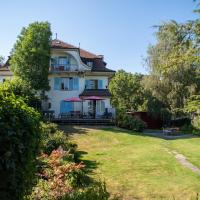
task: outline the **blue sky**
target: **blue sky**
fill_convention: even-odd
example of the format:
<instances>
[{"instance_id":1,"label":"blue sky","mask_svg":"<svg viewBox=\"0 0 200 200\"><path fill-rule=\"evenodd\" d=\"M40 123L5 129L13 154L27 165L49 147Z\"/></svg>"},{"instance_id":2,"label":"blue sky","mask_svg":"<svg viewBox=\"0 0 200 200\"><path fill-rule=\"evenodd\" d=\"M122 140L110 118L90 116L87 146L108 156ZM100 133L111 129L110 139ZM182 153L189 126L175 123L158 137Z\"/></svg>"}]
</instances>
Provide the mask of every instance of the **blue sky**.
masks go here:
<instances>
[{"instance_id":1,"label":"blue sky","mask_svg":"<svg viewBox=\"0 0 200 200\"><path fill-rule=\"evenodd\" d=\"M179 22L184 22L190 19L194 19L199 16L192 11L196 8L196 4L191 0L27 0L2 0L0 6L0 55L7 57L15 42L23 26L26 26L30 23L36 21L48 21L52 24L53 38L55 38L55 33L58 33L58 38L74 45L78 47L79 41L82 48L97 54L103 54L108 67L116 70L121 69L131 72L138 72L145 73L145 69L143 66L143 59L146 55L146 51L149 44L155 42L153 25L157 25L169 20L173 19Z\"/></svg>"}]
</instances>

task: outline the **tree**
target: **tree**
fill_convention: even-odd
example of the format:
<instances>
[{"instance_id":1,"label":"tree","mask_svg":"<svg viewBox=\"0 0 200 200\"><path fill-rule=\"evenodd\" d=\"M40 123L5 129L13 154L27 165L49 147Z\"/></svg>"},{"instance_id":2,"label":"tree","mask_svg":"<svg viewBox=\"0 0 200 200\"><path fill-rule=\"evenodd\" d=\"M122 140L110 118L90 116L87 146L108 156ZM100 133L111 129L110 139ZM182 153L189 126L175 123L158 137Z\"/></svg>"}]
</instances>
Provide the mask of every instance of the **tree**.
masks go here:
<instances>
[{"instance_id":1,"label":"tree","mask_svg":"<svg viewBox=\"0 0 200 200\"><path fill-rule=\"evenodd\" d=\"M112 104L116 107L120 109L131 110L139 110L141 105L143 104L143 90L141 85L140 82L142 78L142 75L140 74L134 74L128 73L122 70L119 70L112 79L109 85L109 88L112 95Z\"/></svg>"},{"instance_id":2,"label":"tree","mask_svg":"<svg viewBox=\"0 0 200 200\"><path fill-rule=\"evenodd\" d=\"M174 21L170 21L172 22L162 24L162 25L157 27L158 29L157 34L156 32L157 44L149 46L148 50L148 54L147 63L149 68L150 74L146 83L144 81L144 86L146 90L150 91L154 97L156 97L169 109L172 114L177 115L183 113L183 109L186 101L191 95L197 94L200 90L200 72L199 45L199 22L191 22L183 24L179 24Z\"/></svg>"},{"instance_id":3,"label":"tree","mask_svg":"<svg viewBox=\"0 0 200 200\"><path fill-rule=\"evenodd\" d=\"M50 50L51 37L52 33L51 34L50 24L47 22L35 22L30 24L27 28L23 28L14 47L12 51L10 65L11 63L11 68L15 75L20 77L21 79L30 83L31 87L36 90L40 90L44 91L49 89L48 74L49 70Z\"/></svg>"},{"instance_id":4,"label":"tree","mask_svg":"<svg viewBox=\"0 0 200 200\"><path fill-rule=\"evenodd\" d=\"M185 105L185 111L191 114L198 114L196 113L200 112L200 95L194 95L190 97L187 101Z\"/></svg>"}]
</instances>

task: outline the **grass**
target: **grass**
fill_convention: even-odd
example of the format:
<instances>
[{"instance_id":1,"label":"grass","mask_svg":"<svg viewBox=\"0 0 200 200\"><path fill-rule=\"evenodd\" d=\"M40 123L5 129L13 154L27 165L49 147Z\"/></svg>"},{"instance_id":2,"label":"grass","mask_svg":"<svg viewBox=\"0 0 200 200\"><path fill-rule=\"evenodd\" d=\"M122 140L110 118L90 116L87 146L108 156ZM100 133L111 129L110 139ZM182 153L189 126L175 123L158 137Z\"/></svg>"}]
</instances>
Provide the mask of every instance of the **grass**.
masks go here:
<instances>
[{"instance_id":1,"label":"grass","mask_svg":"<svg viewBox=\"0 0 200 200\"><path fill-rule=\"evenodd\" d=\"M80 159L84 161L91 170L91 176L97 179L101 178L106 181L108 189L111 194L121 194L125 200L144 199L168 199L185 200L196 199L196 194L200 192L200 176L192 172L178 163L174 156L167 152L170 151L175 150L185 155L194 164L200 167L199 153L200 147L200 138L168 140L142 135L134 132L116 129L114 128L102 128L96 129L92 128L68 127L62 127L66 132L73 133L72 138L78 145Z\"/></svg>"}]
</instances>

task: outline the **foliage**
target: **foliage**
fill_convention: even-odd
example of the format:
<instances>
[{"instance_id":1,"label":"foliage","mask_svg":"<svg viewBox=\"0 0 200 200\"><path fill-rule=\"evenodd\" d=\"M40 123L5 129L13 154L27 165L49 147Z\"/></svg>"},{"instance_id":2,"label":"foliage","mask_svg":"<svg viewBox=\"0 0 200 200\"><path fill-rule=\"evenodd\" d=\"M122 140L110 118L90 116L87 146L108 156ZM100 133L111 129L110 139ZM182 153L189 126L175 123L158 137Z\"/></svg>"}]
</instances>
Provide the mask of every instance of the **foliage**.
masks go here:
<instances>
[{"instance_id":1,"label":"foliage","mask_svg":"<svg viewBox=\"0 0 200 200\"><path fill-rule=\"evenodd\" d=\"M70 143L67 136L61 131L59 131L57 125L50 123L41 123L42 137L41 149L41 153L38 157L38 170L37 174L38 178L38 182L33 189L31 194L25 197L26 199L33 200L84 200L94 200L92 199L101 200L106 200L109 198L109 194L106 189L105 183L98 181L93 181L87 176L86 171L86 166L81 162L75 164L74 158L74 154L76 149L76 145Z\"/></svg>"},{"instance_id":2,"label":"foliage","mask_svg":"<svg viewBox=\"0 0 200 200\"><path fill-rule=\"evenodd\" d=\"M0 178L1 176L0 185L0 199L3 200L21 200L24 194L30 190L34 180L35 164L36 166L35 160L38 149L40 137L40 128L39 124L40 120L40 115L32 108L27 106L22 99L23 98L18 97L13 94L9 94L0 88L0 149L1 153L0 164Z\"/></svg>"},{"instance_id":3,"label":"foliage","mask_svg":"<svg viewBox=\"0 0 200 200\"><path fill-rule=\"evenodd\" d=\"M147 62L150 73L150 76L147 77L144 86L145 90L150 91L154 97L155 97L165 105L165 108L175 115L181 115L183 112L184 105L187 99L191 96L197 94L200 90L200 67L199 69L200 60L198 55L199 51L198 45L199 41L199 34L198 32L199 22L190 22L183 24L179 24L174 21L170 21L172 22L162 24L162 25L157 27L158 29L156 34L157 40L157 44L149 46L148 51L148 55Z\"/></svg>"},{"instance_id":4,"label":"foliage","mask_svg":"<svg viewBox=\"0 0 200 200\"><path fill-rule=\"evenodd\" d=\"M50 24L47 22L35 22L30 24L27 28L23 28L13 49L12 52L10 64L11 64L11 68L15 75L20 77L23 80L29 83L33 89L38 90L49 90L48 74L49 70L50 50L51 35Z\"/></svg>"},{"instance_id":5,"label":"foliage","mask_svg":"<svg viewBox=\"0 0 200 200\"><path fill-rule=\"evenodd\" d=\"M142 131L146 126L145 122L144 122L140 119L131 115L127 114L124 110L118 110L117 113L117 118L116 120L117 126L124 128L126 128L132 130L138 131Z\"/></svg>"},{"instance_id":6,"label":"foliage","mask_svg":"<svg viewBox=\"0 0 200 200\"><path fill-rule=\"evenodd\" d=\"M192 121L192 124L194 128L194 133L199 133L200 135L200 115L197 116L196 115Z\"/></svg>"},{"instance_id":7,"label":"foliage","mask_svg":"<svg viewBox=\"0 0 200 200\"><path fill-rule=\"evenodd\" d=\"M128 73L122 70L119 70L112 79L109 84L109 89L112 95L112 104L116 107L120 109L133 110L138 110L142 104L143 100L143 90L141 85L140 82L142 78L142 75L138 74L134 74Z\"/></svg>"},{"instance_id":8,"label":"foliage","mask_svg":"<svg viewBox=\"0 0 200 200\"><path fill-rule=\"evenodd\" d=\"M31 196L31 198L36 199L47 199L51 200L56 199L60 199L67 193L72 193L75 188L78 187L82 186L84 183L84 178L85 174L82 169L84 168L84 165L81 163L78 164L71 162L68 161L69 153L65 151L60 148L61 149L55 150L54 149L50 155L44 154L43 154L38 158L40 161L40 169L38 175L40 177L41 177L36 187L35 187Z\"/></svg>"},{"instance_id":9,"label":"foliage","mask_svg":"<svg viewBox=\"0 0 200 200\"><path fill-rule=\"evenodd\" d=\"M57 125L52 123L41 123L42 134L41 147L41 151L49 155L54 150L60 148L58 147L62 147L62 149L66 151L70 154L72 155L75 153L77 146L77 145L70 142L68 136L62 131L58 130Z\"/></svg>"},{"instance_id":10,"label":"foliage","mask_svg":"<svg viewBox=\"0 0 200 200\"><path fill-rule=\"evenodd\" d=\"M185 108L185 111L192 114L193 112L193 114L198 112L199 111L200 113L200 95L194 95L190 97L187 101L184 110Z\"/></svg>"},{"instance_id":11,"label":"foliage","mask_svg":"<svg viewBox=\"0 0 200 200\"><path fill-rule=\"evenodd\" d=\"M76 191L70 195L67 195L60 200L108 200L110 195L109 194L107 191L105 183L99 182L98 182L86 188L82 189ZM109 200L118 200L120 199L116 197Z\"/></svg>"},{"instance_id":12,"label":"foliage","mask_svg":"<svg viewBox=\"0 0 200 200\"><path fill-rule=\"evenodd\" d=\"M20 78L15 77L11 80L7 80L2 84L0 84L0 90L7 94L11 94L13 93L16 97L20 97L23 98L24 102L28 103L36 99L36 91L31 88L30 84L20 79Z\"/></svg>"}]
</instances>

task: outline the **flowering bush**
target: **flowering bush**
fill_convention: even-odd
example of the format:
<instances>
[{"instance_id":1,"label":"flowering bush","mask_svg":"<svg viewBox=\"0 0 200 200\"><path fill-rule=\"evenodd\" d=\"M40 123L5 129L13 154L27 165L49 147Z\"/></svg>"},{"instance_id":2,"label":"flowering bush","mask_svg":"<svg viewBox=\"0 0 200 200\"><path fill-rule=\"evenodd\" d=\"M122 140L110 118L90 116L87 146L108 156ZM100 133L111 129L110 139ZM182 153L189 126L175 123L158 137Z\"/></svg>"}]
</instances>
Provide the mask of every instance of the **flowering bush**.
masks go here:
<instances>
[{"instance_id":1,"label":"flowering bush","mask_svg":"<svg viewBox=\"0 0 200 200\"><path fill-rule=\"evenodd\" d=\"M84 185L84 176L86 176L82 169L86 166L82 164L84 163L78 163L78 164L71 162L68 161L69 153L65 151L61 148L60 148L56 150L53 150L51 154L49 155L43 153L38 159L40 162L39 169L37 175L40 180L34 189L31 198L40 200L47 199L60 199L63 195L64 194L73 192L75 187L80 187ZM47 196L48 193L48 198Z\"/></svg>"},{"instance_id":2,"label":"flowering bush","mask_svg":"<svg viewBox=\"0 0 200 200\"><path fill-rule=\"evenodd\" d=\"M37 175L39 179L38 184L34 188L32 194L27 199L34 200L108 200L109 194L106 189L105 183L97 182L88 182L88 178L84 171L85 166L82 162L80 163L69 162L69 161L65 159L69 157L69 153L65 151L61 148L55 150L54 149L50 155L43 154L38 158L40 161L39 171L38 171Z\"/></svg>"}]
</instances>

